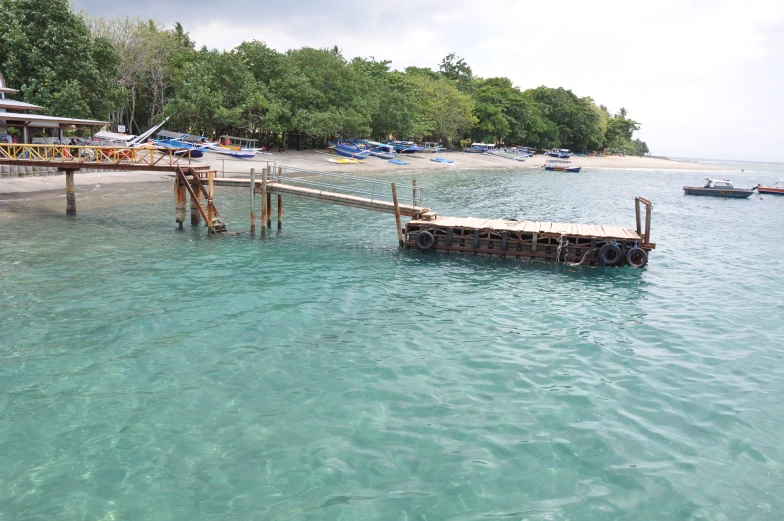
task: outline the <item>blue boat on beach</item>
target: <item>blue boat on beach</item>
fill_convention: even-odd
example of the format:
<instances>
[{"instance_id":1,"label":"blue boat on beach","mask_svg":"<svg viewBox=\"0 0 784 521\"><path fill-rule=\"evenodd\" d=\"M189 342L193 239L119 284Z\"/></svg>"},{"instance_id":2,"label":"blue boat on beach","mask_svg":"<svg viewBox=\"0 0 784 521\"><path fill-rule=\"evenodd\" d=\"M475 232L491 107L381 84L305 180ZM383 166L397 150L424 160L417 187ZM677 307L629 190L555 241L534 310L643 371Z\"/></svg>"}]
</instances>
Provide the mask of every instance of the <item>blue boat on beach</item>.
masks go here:
<instances>
[{"instance_id":1,"label":"blue boat on beach","mask_svg":"<svg viewBox=\"0 0 784 521\"><path fill-rule=\"evenodd\" d=\"M338 143L333 148L334 152L339 155L356 159L364 159L368 158L369 154L367 151L363 150L358 147L342 143Z\"/></svg>"},{"instance_id":2,"label":"blue boat on beach","mask_svg":"<svg viewBox=\"0 0 784 521\"><path fill-rule=\"evenodd\" d=\"M424 151L424 148L417 146L414 142L406 141L391 141L386 144L393 146L395 152L402 154L405 153L411 153L420 152Z\"/></svg>"},{"instance_id":3,"label":"blue boat on beach","mask_svg":"<svg viewBox=\"0 0 784 521\"><path fill-rule=\"evenodd\" d=\"M726 179L715 179L706 178L702 187L685 186L683 187L685 194L690 195L712 196L716 197L739 198L749 198L754 192L755 188L747 189L736 188L733 183Z\"/></svg>"},{"instance_id":4,"label":"blue boat on beach","mask_svg":"<svg viewBox=\"0 0 784 521\"><path fill-rule=\"evenodd\" d=\"M192 136L188 134L168 131L160 131L157 139L151 141L156 145L166 149L174 150L174 155L193 158L198 158L203 156L205 150L197 144L206 139L200 136Z\"/></svg>"},{"instance_id":5,"label":"blue boat on beach","mask_svg":"<svg viewBox=\"0 0 784 521\"><path fill-rule=\"evenodd\" d=\"M394 159L396 155L394 147L390 145L372 141L367 141L366 146L367 146L366 150L370 156L377 157L383 159Z\"/></svg>"}]
</instances>

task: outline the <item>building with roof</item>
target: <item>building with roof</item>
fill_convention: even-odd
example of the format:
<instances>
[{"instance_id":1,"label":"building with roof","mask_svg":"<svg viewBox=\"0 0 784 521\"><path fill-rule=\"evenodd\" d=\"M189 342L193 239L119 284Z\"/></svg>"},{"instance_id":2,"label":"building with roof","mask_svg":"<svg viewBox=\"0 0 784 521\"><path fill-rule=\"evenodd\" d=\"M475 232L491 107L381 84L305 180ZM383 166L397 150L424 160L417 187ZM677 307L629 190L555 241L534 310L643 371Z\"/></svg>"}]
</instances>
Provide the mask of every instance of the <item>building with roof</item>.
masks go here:
<instances>
[{"instance_id":1,"label":"building with roof","mask_svg":"<svg viewBox=\"0 0 784 521\"><path fill-rule=\"evenodd\" d=\"M68 118L44 115L35 113L42 111L42 107L32 104L7 98L8 95L15 95L19 91L9 87L5 78L0 70L0 143L10 140L9 128L21 128L21 136L17 138L20 143L31 143L34 133L42 131L62 142L63 137L63 130L87 129L92 137L96 130L109 125L109 122L74 118Z\"/></svg>"}]
</instances>

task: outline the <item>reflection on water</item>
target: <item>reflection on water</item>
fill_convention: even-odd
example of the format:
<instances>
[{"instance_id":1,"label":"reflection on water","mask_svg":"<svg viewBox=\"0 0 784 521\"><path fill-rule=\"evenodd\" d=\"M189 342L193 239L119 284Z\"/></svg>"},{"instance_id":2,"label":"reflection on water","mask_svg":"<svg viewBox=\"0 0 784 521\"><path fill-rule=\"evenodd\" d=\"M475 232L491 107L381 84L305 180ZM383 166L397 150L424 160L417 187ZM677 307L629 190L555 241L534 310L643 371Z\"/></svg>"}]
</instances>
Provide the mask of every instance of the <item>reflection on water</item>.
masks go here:
<instances>
[{"instance_id":1,"label":"reflection on water","mask_svg":"<svg viewBox=\"0 0 784 521\"><path fill-rule=\"evenodd\" d=\"M10 519L636 519L777 519L781 501L782 366L784 281L780 268L784 198L729 200L683 196L680 187L700 177L700 173L589 171L576 175L531 171L471 172L452 170L419 176L440 215L502 217L631 226L634 218L633 197L641 194L655 202L652 240L658 244L647 269L598 269L398 250L391 216L286 199L284 230L263 243L244 234L209 238L201 228L176 232L169 184L102 188L78 194L79 217L66 220L61 195L0 203L0 441L3 448L0 512ZM217 204L231 231L248 229L246 192L218 188Z\"/></svg>"}]
</instances>

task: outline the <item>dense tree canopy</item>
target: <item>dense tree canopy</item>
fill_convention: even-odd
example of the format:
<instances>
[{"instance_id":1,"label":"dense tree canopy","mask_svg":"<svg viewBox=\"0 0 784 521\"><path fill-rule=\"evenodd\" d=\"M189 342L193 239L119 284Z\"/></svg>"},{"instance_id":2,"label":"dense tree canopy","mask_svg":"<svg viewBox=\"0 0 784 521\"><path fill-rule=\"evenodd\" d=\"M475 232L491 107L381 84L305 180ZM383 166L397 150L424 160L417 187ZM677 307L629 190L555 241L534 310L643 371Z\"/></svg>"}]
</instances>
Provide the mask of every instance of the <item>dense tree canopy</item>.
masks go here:
<instances>
[{"instance_id":1,"label":"dense tree canopy","mask_svg":"<svg viewBox=\"0 0 784 521\"><path fill-rule=\"evenodd\" d=\"M358 57L348 60L337 47L318 49L305 47L280 53L260 41L245 42L230 51L197 49L180 23L168 29L154 20L85 18L73 12L67 0L0 0L0 66L11 86L20 89L24 100L44 106L49 112L63 116L92 117L126 125L133 132L140 132L169 115L172 128L208 135L227 133L257 138L267 145L290 136L323 140L339 137L358 137L437 140L448 146L467 140L525 145L538 148L563 147L576 151L609 150L640 154L649 152L646 143L631 138L641 124L629 118L625 108L612 116L604 106L597 106L591 97L579 97L570 90L543 86L523 91L506 77L479 78L464 59L452 53L443 58L437 70L413 67L400 71L392 69L389 61Z\"/></svg>"}]
</instances>

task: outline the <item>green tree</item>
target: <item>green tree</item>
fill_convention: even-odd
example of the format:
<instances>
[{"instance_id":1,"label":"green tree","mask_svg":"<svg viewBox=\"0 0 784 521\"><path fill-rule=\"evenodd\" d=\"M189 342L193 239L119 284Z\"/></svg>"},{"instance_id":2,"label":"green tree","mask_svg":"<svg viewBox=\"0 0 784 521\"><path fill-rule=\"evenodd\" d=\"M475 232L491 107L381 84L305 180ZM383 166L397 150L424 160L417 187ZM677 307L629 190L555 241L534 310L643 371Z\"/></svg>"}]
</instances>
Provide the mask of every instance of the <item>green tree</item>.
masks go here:
<instances>
[{"instance_id":1,"label":"green tree","mask_svg":"<svg viewBox=\"0 0 784 521\"><path fill-rule=\"evenodd\" d=\"M439 70L440 74L454 82L460 91L473 94L476 89L473 73L471 68L464 59L459 57L454 53L449 53L442 61L439 66Z\"/></svg>"},{"instance_id":2,"label":"green tree","mask_svg":"<svg viewBox=\"0 0 784 521\"><path fill-rule=\"evenodd\" d=\"M605 142L607 147L613 150L622 151L628 154L637 154L637 146L632 143L633 132L639 129L639 123L631 119L627 118L628 112L625 108L621 108L618 113L608 119L605 134Z\"/></svg>"},{"instance_id":3,"label":"green tree","mask_svg":"<svg viewBox=\"0 0 784 521\"><path fill-rule=\"evenodd\" d=\"M108 44L100 38L93 38L83 18L73 12L68 0L0 0L0 68L11 86L21 91L23 100L44 107L46 111L61 116L106 119L119 96L113 81L119 61Z\"/></svg>"},{"instance_id":4,"label":"green tree","mask_svg":"<svg viewBox=\"0 0 784 521\"><path fill-rule=\"evenodd\" d=\"M417 111L418 113L417 122L414 132L414 137L426 137L449 143L459 139L468 134L478 120L474 115L475 102L469 94L459 91L453 82L429 70L425 71L415 68L407 68L406 73L413 86L418 103Z\"/></svg>"},{"instance_id":5,"label":"green tree","mask_svg":"<svg viewBox=\"0 0 784 521\"><path fill-rule=\"evenodd\" d=\"M602 131L602 118L598 109L590 97L578 97L570 90L559 88L555 89L542 86L534 89L527 91L537 102L541 104L544 116L555 124L557 128L559 145L576 151L595 150L601 147L604 142L604 135Z\"/></svg>"}]
</instances>

